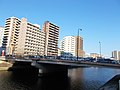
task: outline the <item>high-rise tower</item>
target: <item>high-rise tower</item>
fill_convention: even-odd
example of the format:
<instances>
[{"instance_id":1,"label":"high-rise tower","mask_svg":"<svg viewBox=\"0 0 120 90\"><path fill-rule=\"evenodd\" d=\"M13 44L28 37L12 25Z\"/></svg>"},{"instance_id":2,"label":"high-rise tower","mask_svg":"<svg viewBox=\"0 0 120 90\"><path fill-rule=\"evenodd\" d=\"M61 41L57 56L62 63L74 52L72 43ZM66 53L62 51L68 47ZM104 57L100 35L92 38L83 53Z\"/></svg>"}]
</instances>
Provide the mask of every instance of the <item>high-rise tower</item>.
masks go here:
<instances>
[{"instance_id":1,"label":"high-rise tower","mask_svg":"<svg viewBox=\"0 0 120 90\"><path fill-rule=\"evenodd\" d=\"M26 21L28 20L26 18L22 18L21 20L15 17L11 17L7 19L6 20L4 35L2 46L2 47L6 49L6 55L22 55L20 56L27 55L44 55L44 51L45 37L45 33L41 31L40 32L40 27L37 25L32 24Z\"/></svg>"},{"instance_id":2,"label":"high-rise tower","mask_svg":"<svg viewBox=\"0 0 120 90\"><path fill-rule=\"evenodd\" d=\"M20 29L20 23L21 23L20 19L13 17L11 17L7 19L6 20L4 34L4 36L2 46L4 48L6 48L6 54L12 55L13 51L16 49L16 45L18 41L18 37Z\"/></svg>"},{"instance_id":3,"label":"high-rise tower","mask_svg":"<svg viewBox=\"0 0 120 90\"><path fill-rule=\"evenodd\" d=\"M48 21L46 21L43 25L43 29L42 29L44 33L45 31L45 55L48 56L57 56L58 54L58 45L59 31L59 27L57 25L53 24Z\"/></svg>"}]
</instances>

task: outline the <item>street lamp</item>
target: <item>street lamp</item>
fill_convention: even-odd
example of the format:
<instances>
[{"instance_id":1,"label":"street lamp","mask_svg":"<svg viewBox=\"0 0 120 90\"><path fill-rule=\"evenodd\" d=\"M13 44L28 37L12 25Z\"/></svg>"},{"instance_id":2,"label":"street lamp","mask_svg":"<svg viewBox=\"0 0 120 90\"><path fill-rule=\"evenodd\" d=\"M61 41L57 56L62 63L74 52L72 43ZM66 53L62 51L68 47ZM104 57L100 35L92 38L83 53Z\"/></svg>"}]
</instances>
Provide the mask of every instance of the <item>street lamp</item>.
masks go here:
<instances>
[{"instance_id":1,"label":"street lamp","mask_svg":"<svg viewBox=\"0 0 120 90\"><path fill-rule=\"evenodd\" d=\"M77 41L77 60L78 62L78 57L79 45L79 31L81 31L83 30L79 28L78 30Z\"/></svg>"},{"instance_id":2,"label":"street lamp","mask_svg":"<svg viewBox=\"0 0 120 90\"><path fill-rule=\"evenodd\" d=\"M100 56L101 58L101 42L99 42L99 44Z\"/></svg>"}]
</instances>

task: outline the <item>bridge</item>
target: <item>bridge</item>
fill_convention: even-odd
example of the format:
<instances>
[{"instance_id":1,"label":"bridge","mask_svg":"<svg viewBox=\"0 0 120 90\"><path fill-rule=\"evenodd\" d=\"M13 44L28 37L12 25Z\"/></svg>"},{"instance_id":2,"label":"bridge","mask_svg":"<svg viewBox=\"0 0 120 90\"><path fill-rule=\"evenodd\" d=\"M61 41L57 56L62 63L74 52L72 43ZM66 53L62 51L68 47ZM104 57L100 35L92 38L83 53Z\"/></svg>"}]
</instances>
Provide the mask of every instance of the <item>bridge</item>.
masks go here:
<instances>
[{"instance_id":1,"label":"bridge","mask_svg":"<svg viewBox=\"0 0 120 90\"><path fill-rule=\"evenodd\" d=\"M63 75L67 75L68 73L68 68L71 67L86 67L90 66L86 64L82 64L78 61L73 61L57 60L33 60L17 59L9 59L7 60L11 63L13 63L12 67L8 69L14 72L25 73L32 73L41 75L45 76L46 75L54 75L52 74L57 75L61 74Z\"/></svg>"},{"instance_id":2,"label":"bridge","mask_svg":"<svg viewBox=\"0 0 120 90\"><path fill-rule=\"evenodd\" d=\"M120 65L118 64L112 64L104 63L88 62L77 61L67 60L54 60L56 59L52 60L32 60L28 59L30 60L22 59L8 59L9 62L13 63L13 66L10 68L8 69L11 70L14 72L24 73L41 75L45 76L46 75L54 75L52 74L57 75L57 74L60 75L60 74L67 75L68 73L68 68L71 67L87 67L96 65L99 66L97 65L102 66L119 67L120 69Z\"/></svg>"}]
</instances>

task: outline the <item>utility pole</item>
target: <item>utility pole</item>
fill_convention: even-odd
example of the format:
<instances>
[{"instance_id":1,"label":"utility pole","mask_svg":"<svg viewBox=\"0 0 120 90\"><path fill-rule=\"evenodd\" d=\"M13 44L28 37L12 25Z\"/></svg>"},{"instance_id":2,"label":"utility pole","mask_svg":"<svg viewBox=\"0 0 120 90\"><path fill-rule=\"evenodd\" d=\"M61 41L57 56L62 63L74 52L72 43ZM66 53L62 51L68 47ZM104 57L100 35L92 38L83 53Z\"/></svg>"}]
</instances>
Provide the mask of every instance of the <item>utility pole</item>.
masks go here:
<instances>
[{"instance_id":1,"label":"utility pole","mask_svg":"<svg viewBox=\"0 0 120 90\"><path fill-rule=\"evenodd\" d=\"M99 46L100 58L101 56L101 42L99 40Z\"/></svg>"}]
</instances>

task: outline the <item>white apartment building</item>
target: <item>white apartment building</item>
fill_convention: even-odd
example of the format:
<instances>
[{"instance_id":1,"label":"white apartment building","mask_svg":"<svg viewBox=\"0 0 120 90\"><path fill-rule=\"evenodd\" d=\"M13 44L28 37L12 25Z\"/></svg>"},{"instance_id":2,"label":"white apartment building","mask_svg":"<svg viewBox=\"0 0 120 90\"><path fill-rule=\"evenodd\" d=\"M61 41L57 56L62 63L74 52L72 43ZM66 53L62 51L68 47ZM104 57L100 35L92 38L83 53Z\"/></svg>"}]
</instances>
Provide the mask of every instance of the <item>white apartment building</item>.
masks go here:
<instances>
[{"instance_id":1,"label":"white apartment building","mask_svg":"<svg viewBox=\"0 0 120 90\"><path fill-rule=\"evenodd\" d=\"M67 36L65 37L64 37L62 41L60 43L60 47L61 51L68 52L72 54L74 55L72 56L76 56L76 38L73 36Z\"/></svg>"},{"instance_id":2,"label":"white apartment building","mask_svg":"<svg viewBox=\"0 0 120 90\"><path fill-rule=\"evenodd\" d=\"M4 27L1 27L0 25L0 46L1 48L2 44L4 33Z\"/></svg>"},{"instance_id":3,"label":"white apartment building","mask_svg":"<svg viewBox=\"0 0 120 90\"><path fill-rule=\"evenodd\" d=\"M78 54L79 57L83 57L84 56L83 45L83 38L82 37L72 36L68 36L64 37L62 41L60 43L60 50L64 52L67 52L73 54L73 56L77 56L77 51L78 53Z\"/></svg>"},{"instance_id":4,"label":"white apartment building","mask_svg":"<svg viewBox=\"0 0 120 90\"><path fill-rule=\"evenodd\" d=\"M2 47L5 48L6 48L6 54L9 55L23 55L21 56L26 55L44 55L44 51L45 37L45 33L41 31L40 32L40 27L37 25L32 24L26 21L28 20L26 18L22 18L21 20L15 17L11 17L7 19L6 20L5 26L4 37Z\"/></svg>"}]
</instances>

